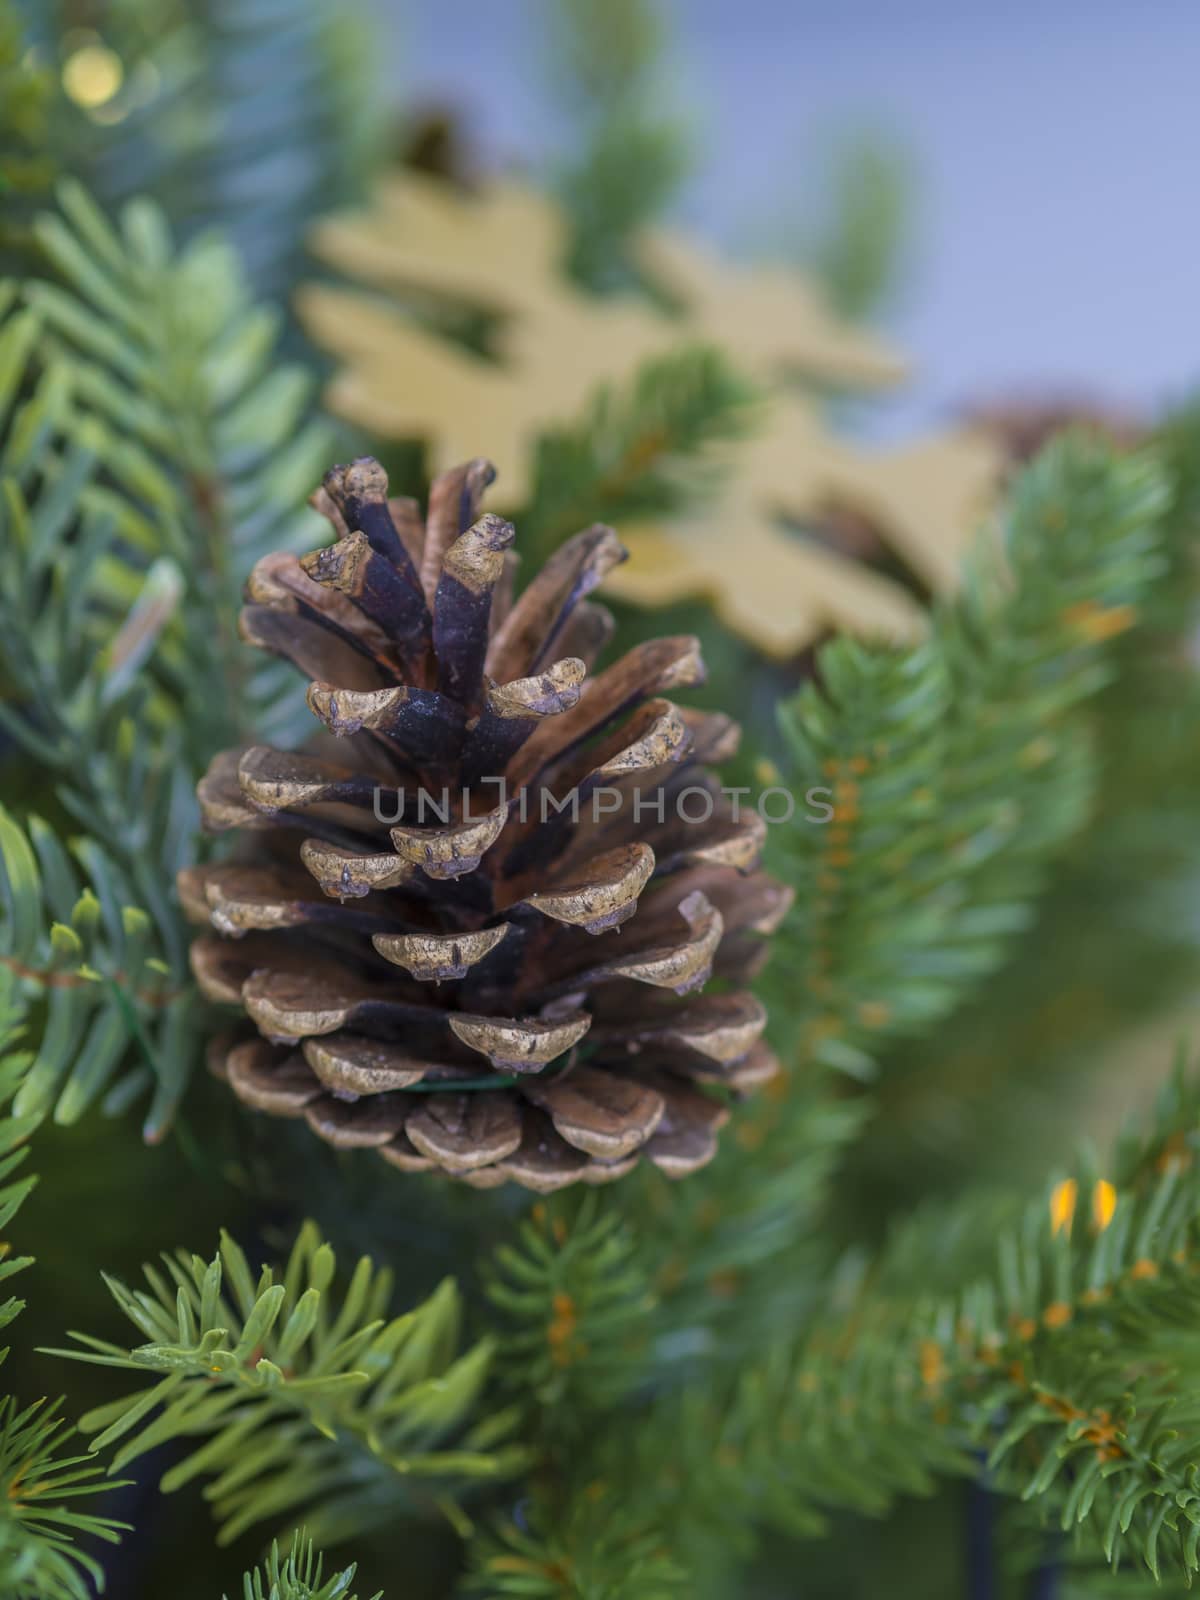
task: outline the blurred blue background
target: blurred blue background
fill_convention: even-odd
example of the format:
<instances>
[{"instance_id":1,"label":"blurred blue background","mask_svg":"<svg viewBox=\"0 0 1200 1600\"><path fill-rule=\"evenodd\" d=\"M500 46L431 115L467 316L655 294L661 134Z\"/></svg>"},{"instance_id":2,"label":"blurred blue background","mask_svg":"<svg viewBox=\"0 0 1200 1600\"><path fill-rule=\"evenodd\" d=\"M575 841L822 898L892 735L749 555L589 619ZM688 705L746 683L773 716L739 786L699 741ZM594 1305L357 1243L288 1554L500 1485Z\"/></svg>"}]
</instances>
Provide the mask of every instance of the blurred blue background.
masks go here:
<instances>
[{"instance_id":1,"label":"blurred blue background","mask_svg":"<svg viewBox=\"0 0 1200 1600\"><path fill-rule=\"evenodd\" d=\"M886 325L913 361L913 382L886 410L883 432L907 432L971 402L1047 391L1090 396L1126 408L1154 407L1189 390L1200 369L1200 334L1193 315L1199 231L1194 188L1200 73L1200 6L1193 0L1060 0L1052 6L1019 0L1000 6L939 0L674 0L674 93L695 119L700 159L679 213L691 226L748 255L793 230L813 208L816 177L832 138L860 128L881 132L910 152L916 175L916 243ZM539 65L545 0L376 0L390 44L389 72L398 99L456 105L489 161L537 167L555 138L554 112Z\"/></svg>"}]
</instances>

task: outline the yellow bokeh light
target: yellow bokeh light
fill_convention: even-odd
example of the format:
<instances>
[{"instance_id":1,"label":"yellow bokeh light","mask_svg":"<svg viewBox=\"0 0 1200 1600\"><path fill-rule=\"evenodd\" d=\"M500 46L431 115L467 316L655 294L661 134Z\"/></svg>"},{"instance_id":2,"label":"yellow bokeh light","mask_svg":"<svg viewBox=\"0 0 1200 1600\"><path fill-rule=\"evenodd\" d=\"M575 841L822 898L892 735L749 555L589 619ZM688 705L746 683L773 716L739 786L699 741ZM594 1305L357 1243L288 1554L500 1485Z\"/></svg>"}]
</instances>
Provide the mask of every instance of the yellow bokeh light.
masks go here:
<instances>
[{"instance_id":1,"label":"yellow bokeh light","mask_svg":"<svg viewBox=\"0 0 1200 1600\"><path fill-rule=\"evenodd\" d=\"M71 99L86 110L104 106L120 91L124 78L124 69L120 58L111 50L101 44L88 44L75 51L64 64L62 78L64 90Z\"/></svg>"},{"instance_id":2,"label":"yellow bokeh light","mask_svg":"<svg viewBox=\"0 0 1200 1600\"><path fill-rule=\"evenodd\" d=\"M1052 1232L1055 1236L1064 1229L1069 1233L1074 1215L1077 1197L1078 1187L1076 1179L1068 1179L1055 1184L1050 1197L1050 1216Z\"/></svg>"},{"instance_id":3,"label":"yellow bokeh light","mask_svg":"<svg viewBox=\"0 0 1200 1600\"><path fill-rule=\"evenodd\" d=\"M1095 1228L1099 1232L1103 1232L1111 1222L1117 1205L1117 1192L1115 1187L1109 1180L1098 1180L1093 1188L1092 1199L1092 1215Z\"/></svg>"}]
</instances>

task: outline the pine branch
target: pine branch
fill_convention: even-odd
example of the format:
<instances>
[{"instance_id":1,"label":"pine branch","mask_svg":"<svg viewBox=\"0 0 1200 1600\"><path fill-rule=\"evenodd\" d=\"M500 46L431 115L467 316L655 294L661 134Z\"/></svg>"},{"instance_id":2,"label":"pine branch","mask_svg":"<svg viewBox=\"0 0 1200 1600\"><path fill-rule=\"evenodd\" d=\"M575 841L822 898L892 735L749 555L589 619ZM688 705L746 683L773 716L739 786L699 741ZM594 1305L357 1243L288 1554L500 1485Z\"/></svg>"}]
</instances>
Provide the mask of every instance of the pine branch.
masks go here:
<instances>
[{"instance_id":1,"label":"pine branch","mask_svg":"<svg viewBox=\"0 0 1200 1600\"><path fill-rule=\"evenodd\" d=\"M171 981L147 973L131 986L121 951L96 966L104 982L54 980L49 1016L61 1023L24 1091L23 1110L52 1104L90 1011L96 1023L55 1116L73 1121L133 1055L154 1069L156 1090L146 1134L158 1138L168 1124L195 1054L186 968L187 933L170 889L177 871L192 856L196 818L194 783L215 750L243 738L268 705L277 723L298 712L298 695L276 693L281 671L250 676L234 630L242 582L260 553L304 541L309 524L304 498L327 454L324 430L306 417L311 385L296 370L271 366L277 319L253 306L227 248L211 240L174 254L161 215L146 203L130 207L117 234L77 186L66 185L61 218L42 218L39 233L70 287L34 283L18 308L11 287L0 290L0 522L11 561L0 603L0 725L25 751L83 836L74 849L99 900L112 945L137 936L137 965L165 961ZM42 826L37 845L48 880L71 875L64 847ZM56 887L60 923L78 897ZM36 987L45 951L23 973Z\"/></svg>"},{"instance_id":2,"label":"pine branch","mask_svg":"<svg viewBox=\"0 0 1200 1600\"><path fill-rule=\"evenodd\" d=\"M32 197L46 193L52 180L54 164L49 151L49 108L53 92L49 73L28 61L25 31L13 0L0 0L0 200L3 206L3 219L0 223L0 271L9 254L28 248L27 208Z\"/></svg>"},{"instance_id":3,"label":"pine branch","mask_svg":"<svg viewBox=\"0 0 1200 1600\"><path fill-rule=\"evenodd\" d=\"M279 317L254 303L229 245L211 236L175 252L163 213L145 200L125 208L118 233L76 184L61 188L62 215L40 218L38 236L68 287L41 282L29 286L29 300L59 342L57 352L80 399L106 427L100 458L132 500L148 495L160 524L157 542L144 526L125 529L145 547L160 548L177 563L186 586L180 613L183 634L175 667L193 741L208 756L277 695L279 673L253 685L233 627L243 582L259 555L306 544L315 524L304 500L329 458L329 432L311 416L313 380L298 368L272 364L279 333Z\"/></svg>"},{"instance_id":4,"label":"pine branch","mask_svg":"<svg viewBox=\"0 0 1200 1600\"><path fill-rule=\"evenodd\" d=\"M60 1402L37 1401L23 1409L11 1395L0 1398L0 1592L14 1600L86 1600L104 1590L104 1573L97 1562L73 1542L81 1535L116 1543L125 1525L108 1517L81 1512L74 1503L78 1498L108 1491L114 1486L91 1455L63 1455L63 1447L74 1434L59 1415ZM20 1172L27 1158L29 1138L41 1121L40 1114L17 1115L11 1105L30 1067L30 1055L18 1048L23 1014L10 969L0 968L0 1230L7 1234L37 1178ZM11 1255L9 1243L0 1244L0 1285L33 1264L29 1256ZM26 1306L24 1301L8 1293L0 1303L0 1330L10 1325Z\"/></svg>"},{"instance_id":5,"label":"pine branch","mask_svg":"<svg viewBox=\"0 0 1200 1600\"><path fill-rule=\"evenodd\" d=\"M0 940L30 1000L40 991L50 1000L39 1066L22 1093L22 1112L49 1109L90 1018L94 1025L57 1114L70 1121L101 1092L134 1050L155 1068L157 1087L146 1128L153 1138L165 1127L187 1074L186 1011L159 1008L167 986L153 964L167 963L176 989L184 981L186 932L169 893L170 874L185 860L195 803L165 696L144 667L173 618L179 564L140 556L131 537L133 504L98 483L96 428L73 404L70 375L61 363L32 368L41 326L32 310L13 308L13 291L0 285L0 529L7 555L6 581L0 594L0 729L25 753L24 780L50 792L83 833L76 850L96 896L81 901L78 876L55 832L38 821L30 824L37 855L7 816L1 838L7 918ZM100 921L109 957L83 974L84 947ZM138 513L138 526L153 550L156 528L153 513ZM147 1032L157 1033L163 1054L145 1049ZM50 920L76 923L76 930L48 928Z\"/></svg>"},{"instance_id":6,"label":"pine branch","mask_svg":"<svg viewBox=\"0 0 1200 1600\"><path fill-rule=\"evenodd\" d=\"M71 1335L84 1349L50 1352L77 1360L160 1376L148 1386L91 1412L83 1420L95 1451L124 1440L112 1461L114 1472L169 1439L199 1437L204 1441L161 1479L164 1493L205 1477L223 1545L252 1525L305 1510L319 1542L340 1540L416 1510L453 1509L446 1495L517 1470L523 1452L505 1442L513 1419L503 1412L474 1419L493 1353L487 1340L457 1355L461 1312L457 1290L449 1279L424 1303L390 1322L384 1315L392 1280L363 1257L343 1297L332 1294L335 1256L311 1222L302 1229L281 1275L265 1266L256 1281L241 1250L227 1234L211 1263L182 1251L164 1258L165 1274L147 1266L148 1293L105 1279L118 1305L149 1342L130 1349L82 1334Z\"/></svg>"},{"instance_id":7,"label":"pine branch","mask_svg":"<svg viewBox=\"0 0 1200 1600\"><path fill-rule=\"evenodd\" d=\"M1190 911L1200 879L1194 796L1200 783L1200 750L1191 732L1200 713L1200 671L1190 646L1200 612L1200 572L1196 560L1200 515L1200 412L1192 405L1173 416L1152 442L1171 485L1171 503L1162 524L1166 571L1145 596L1138 625L1112 644L1113 678L1089 709L1098 779L1087 826L1069 845L1039 905L1037 937L1013 949L1002 973L939 1030L936 1053L919 1040L890 1049L876 1089L879 1112L864 1144L853 1155L846 1188L868 1209L904 1196L919 1143L920 1185L950 1190L987 1172L1008 1181L1016 1158L1038 1172L1073 1102L1132 1029L1171 1015L1195 986L1198 951ZM953 1118L954 1139L931 1136Z\"/></svg>"},{"instance_id":8,"label":"pine branch","mask_svg":"<svg viewBox=\"0 0 1200 1600\"><path fill-rule=\"evenodd\" d=\"M473 1567L464 1587L465 1594L481 1594L492 1600L676 1600L692 1592L686 1575L671 1557L661 1537L613 1486L595 1485L590 1497L579 1502L565 1521L536 1510L520 1524L505 1524L493 1534L475 1541Z\"/></svg>"},{"instance_id":9,"label":"pine branch","mask_svg":"<svg viewBox=\"0 0 1200 1600\"><path fill-rule=\"evenodd\" d=\"M824 181L827 208L823 226L806 251L832 305L842 316L858 320L878 313L894 296L912 240L914 175L909 155L893 138L867 132L839 140L829 154Z\"/></svg>"},{"instance_id":10,"label":"pine branch","mask_svg":"<svg viewBox=\"0 0 1200 1600\"><path fill-rule=\"evenodd\" d=\"M127 1525L105 1516L84 1513L64 1501L108 1491L112 1486L90 1456L59 1454L74 1430L66 1429L55 1405L40 1401L20 1411L11 1396L0 1400L0 1591L11 1600L85 1600L104 1591L104 1573L98 1562L75 1546L75 1536L86 1535L117 1544Z\"/></svg>"},{"instance_id":11,"label":"pine branch","mask_svg":"<svg viewBox=\"0 0 1200 1600\"><path fill-rule=\"evenodd\" d=\"M846 986L845 1018L868 1033L860 1003L882 991L911 1027L926 1026L1001 952L1046 861L1081 814L1088 768L1077 709L1105 678L1104 638L1130 622L1156 570L1156 527L1163 491L1146 462L1118 462L1071 441L1050 452L1019 488L1001 561L994 546L978 556L962 601L938 614L929 643L906 652L839 642L821 656L821 681L793 709L797 795L828 780L825 762L868 755L875 769L833 795L842 813L831 829L787 829L785 865L800 889L796 916L778 963L789 985L776 1010L797 1010L797 978L819 980L799 1006L807 1020L841 1000L818 992L825 976ZM900 1492L928 1491L942 1473L972 1470L980 1376L973 1367L962 1405L940 1414L947 1395L924 1387L921 1374L950 1359L933 1342L960 1317L945 1292L917 1306L869 1295L852 1272L830 1286L830 1247L818 1211L833 1158L861 1122L861 1108L829 1103L829 1072L863 1063L814 1029L809 1066L742 1116L737 1150L722 1158L708 1183L677 1188L631 1179L612 1199L636 1227L636 1265L651 1266L660 1304L646 1319L647 1379L659 1389L647 1423L606 1428L569 1464L549 1504L558 1527L590 1483L620 1482L650 1525L687 1532L668 1541L694 1572L725 1569L759 1518L796 1532L818 1532L830 1506L880 1512ZM832 919L817 876L831 866L850 880ZM822 968L811 923L844 962ZM529 1299L529 1349L545 1318ZM1019 759L1036 741L1039 762ZM971 846L951 854L955 836Z\"/></svg>"},{"instance_id":12,"label":"pine branch","mask_svg":"<svg viewBox=\"0 0 1200 1600\"><path fill-rule=\"evenodd\" d=\"M712 1367L734 1369L780 1330L794 1327L824 1293L823 1276L830 1250L822 1216L832 1172L864 1122L864 1106L830 1097L827 1080L793 1071L769 1086L758 1108L751 1101L737 1109L741 1124L705 1182L677 1186L653 1173L634 1174L611 1199L637 1240L636 1262L653 1286L657 1304L645 1322L650 1374L666 1387L705 1382Z\"/></svg>"},{"instance_id":13,"label":"pine branch","mask_svg":"<svg viewBox=\"0 0 1200 1600\"><path fill-rule=\"evenodd\" d=\"M366 181L381 140L385 112L375 88L367 31L356 12L327 0L142 0L109 8L95 20L97 37L80 41L76 16L64 3L34 7L30 32L57 90L51 113L53 153L61 170L81 180L113 211L132 196L150 196L163 208L182 237L191 240L216 227L224 230L260 292L285 299L303 265L305 232L314 217L351 197Z\"/></svg>"},{"instance_id":14,"label":"pine branch","mask_svg":"<svg viewBox=\"0 0 1200 1600\"><path fill-rule=\"evenodd\" d=\"M538 1203L517 1229L516 1243L500 1245L484 1281L500 1324L500 1383L535 1403L530 1425L548 1442L563 1443L586 1434L590 1425L620 1400L638 1374L644 1354L646 1319L654 1301L630 1232L614 1214L604 1215L596 1195L579 1200L571 1196Z\"/></svg>"},{"instance_id":15,"label":"pine branch","mask_svg":"<svg viewBox=\"0 0 1200 1600\"><path fill-rule=\"evenodd\" d=\"M1197 1571L1200 1518L1195 1482L1200 1472L1200 1410L1195 1403L1196 1357L1190 1334L1200 1303L1200 1177L1192 1150L1200 1117L1200 1080L1178 1074L1163 1096L1151 1133L1122 1141L1105 1176L1089 1158L1030 1205L1020 1224L1001 1233L996 1272L949 1296L928 1293L942 1259L944 1226L931 1216L922 1227L924 1269L914 1259L912 1233L867 1270L853 1261L829 1294L829 1307L798 1340L781 1341L767 1357L747 1367L719 1398L697 1392L665 1402L646 1429L639 1481L662 1484L667 1517L679 1516L699 1543L742 1539L747 1518L807 1533L821 1532L830 1506L881 1513L899 1493L927 1492L942 1472L978 1472L978 1449L988 1451L989 1482L1038 1504L1065 1531L1075 1531L1114 1564L1135 1554L1152 1573ZM718 1470L688 1468L702 1439Z\"/></svg>"},{"instance_id":16,"label":"pine branch","mask_svg":"<svg viewBox=\"0 0 1200 1600\"><path fill-rule=\"evenodd\" d=\"M289 1554L281 1560L278 1542L273 1542L269 1555L259 1568L245 1574L243 1582L243 1600L358 1600L348 1592L357 1568L353 1564L323 1581L323 1557L314 1552L313 1542L300 1531L294 1535ZM373 1600L383 1600L381 1591Z\"/></svg>"},{"instance_id":17,"label":"pine branch","mask_svg":"<svg viewBox=\"0 0 1200 1600\"><path fill-rule=\"evenodd\" d=\"M774 971L787 974L788 998L780 1008L797 1027L802 1057L863 1077L871 1076L880 1040L926 1030L997 964L1025 926L1049 861L1085 820L1096 780L1077 708L1107 682L1111 669L1106 643L1129 627L1160 564L1156 550L1165 497L1161 480L1146 460L1112 460L1095 444L1067 438L1052 446L1018 481L1000 547L984 544L971 567L963 596L936 614L929 642L911 651L887 651L840 639L819 655L818 679L785 710L784 723L793 758L787 777L796 796L817 791L834 806L830 824L774 829L775 867L798 890L797 909L781 936Z\"/></svg>"},{"instance_id":18,"label":"pine branch","mask_svg":"<svg viewBox=\"0 0 1200 1600\"><path fill-rule=\"evenodd\" d=\"M571 152L557 176L556 186L574 230L567 266L579 282L600 293L636 281L638 275L628 256L628 245L638 229L661 216L689 171L689 130L677 113L662 112L666 33L662 11L650 0L570 0L570 4L550 6L548 18L554 41L552 83L570 125L566 143Z\"/></svg>"},{"instance_id":19,"label":"pine branch","mask_svg":"<svg viewBox=\"0 0 1200 1600\"><path fill-rule=\"evenodd\" d=\"M131 560L124 545L128 522L92 496L96 459L94 431L71 403L71 376L63 366L48 366L34 382L28 356L39 330L35 316L23 310L0 322L0 367L8 381L0 386L0 527L9 561L0 598L0 669L8 703L0 704L0 727L26 750L42 777L60 782L63 802L87 828L124 853L126 870L137 885L138 898L152 907L160 936L178 958L183 948L156 866L144 861L146 834L158 804L178 818L181 779L171 771L174 753L169 735L162 734L162 709L135 671L170 618L179 567ZM167 744L160 752L145 736L135 744L136 728L157 729ZM19 394L25 396L9 410L5 402Z\"/></svg>"},{"instance_id":20,"label":"pine branch","mask_svg":"<svg viewBox=\"0 0 1200 1600\"><path fill-rule=\"evenodd\" d=\"M602 386L577 424L542 436L537 445L532 499L521 515L522 537L534 560L542 560L566 538L592 520L620 521L675 509L711 482L696 468L714 445L739 438L751 420L754 395L715 348L695 346L643 363L625 392Z\"/></svg>"},{"instance_id":21,"label":"pine branch","mask_svg":"<svg viewBox=\"0 0 1200 1600\"><path fill-rule=\"evenodd\" d=\"M57 1122L73 1123L107 1090L110 1107L125 1104L155 1072L158 1092L148 1122L155 1130L178 1098L189 1055L186 1039L195 1024L191 994L180 990L160 954L152 921L145 912L120 900L120 874L95 848L79 847L99 892L80 885L80 874L53 832L40 818L29 818L27 833L0 807L0 982L17 1023L39 1037L16 1093L16 1112L34 1123L52 1108ZM119 1074L132 1052L141 1059L123 1075Z\"/></svg>"},{"instance_id":22,"label":"pine branch","mask_svg":"<svg viewBox=\"0 0 1200 1600\"><path fill-rule=\"evenodd\" d=\"M11 980L0 971L0 1144L0 1228L7 1231L24 1202L37 1183L32 1175L17 1176L28 1154L27 1141L42 1119L36 1115L17 1115L12 1109L12 1102L30 1065L30 1054L19 1049L21 1012L15 1000ZM12 1256L6 1242L0 1249L0 1285L33 1264L30 1256ZM25 1302L9 1294L0 1303L0 1330L6 1327L24 1310Z\"/></svg>"},{"instance_id":23,"label":"pine branch","mask_svg":"<svg viewBox=\"0 0 1200 1600\"><path fill-rule=\"evenodd\" d=\"M1065 441L1046 456L1019 485L1006 534L1007 567L992 543L980 550L961 599L936 614L928 642L903 652L840 639L820 654L818 678L787 710L794 764L780 777L797 799L796 819L767 833L775 871L798 889L795 909L779 934L764 986L786 1067L767 1093L740 1109L735 1139L707 1184L675 1187L636 1177L616 1197L644 1244L660 1294L659 1340L668 1378L690 1372L680 1356L732 1366L813 1312L833 1246L821 1215L834 1165L862 1127L868 1103L831 1098L829 1074L869 1075L879 1043L899 1031L920 1035L1000 960L1026 922L1044 872L1085 811L1094 786L1081 710L1111 668L1104 641L1151 593L1163 489L1145 461L1116 462L1081 441ZM841 810L828 827L807 824L801 802L810 788Z\"/></svg>"}]
</instances>

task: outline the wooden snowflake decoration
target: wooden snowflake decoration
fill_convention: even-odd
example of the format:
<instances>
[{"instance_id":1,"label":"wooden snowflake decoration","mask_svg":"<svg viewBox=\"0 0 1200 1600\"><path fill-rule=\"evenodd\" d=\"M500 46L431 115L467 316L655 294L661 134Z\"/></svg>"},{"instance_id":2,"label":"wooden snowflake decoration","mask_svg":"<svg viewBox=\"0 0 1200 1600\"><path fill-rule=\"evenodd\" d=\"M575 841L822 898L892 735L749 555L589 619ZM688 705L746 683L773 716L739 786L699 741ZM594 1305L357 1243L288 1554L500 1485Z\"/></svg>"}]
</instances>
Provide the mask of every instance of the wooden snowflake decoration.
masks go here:
<instances>
[{"instance_id":1,"label":"wooden snowflake decoration","mask_svg":"<svg viewBox=\"0 0 1200 1600\"><path fill-rule=\"evenodd\" d=\"M645 297L588 295L563 274L566 222L550 200L518 182L503 182L471 195L420 175L401 175L384 184L371 211L327 220L314 235L315 252L349 283L306 285L298 304L309 331L341 363L327 394L334 412L382 437L424 442L434 472L486 446L510 505L527 500L538 436L580 415L599 385L624 383L642 362L694 343L715 344L770 395L760 430L731 450L720 492L681 516L625 529L632 558L609 585L614 594L644 605L704 595L727 623L772 655L787 658L835 628L902 639L920 632L923 611L910 590L835 542L804 536L805 527L835 514L868 523L889 555L934 594L953 587L962 553L999 478L999 451L980 433L958 428L894 450L874 451L839 436L795 380L826 388L872 390L897 382L903 364L876 336L838 320L799 272L735 266L677 234L655 231L637 242L639 263L681 312L674 316ZM454 311L486 314L493 333L486 357L439 333L435 318Z\"/></svg>"}]
</instances>

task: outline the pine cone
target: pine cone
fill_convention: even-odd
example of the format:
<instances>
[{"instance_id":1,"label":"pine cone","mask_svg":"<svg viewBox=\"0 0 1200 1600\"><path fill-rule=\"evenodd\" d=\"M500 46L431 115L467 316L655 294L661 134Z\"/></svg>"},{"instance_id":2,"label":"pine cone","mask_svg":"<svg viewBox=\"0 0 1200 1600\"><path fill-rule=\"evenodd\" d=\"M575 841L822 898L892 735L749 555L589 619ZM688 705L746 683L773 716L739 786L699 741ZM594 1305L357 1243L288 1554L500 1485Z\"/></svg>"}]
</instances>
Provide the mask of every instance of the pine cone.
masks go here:
<instances>
[{"instance_id":1,"label":"pine cone","mask_svg":"<svg viewBox=\"0 0 1200 1600\"><path fill-rule=\"evenodd\" d=\"M1086 394L1052 393L1041 395L1030 393L968 407L966 417L971 425L991 435L1003 448L1012 469L1018 468L1032 459L1054 435L1070 428L1084 428L1097 435L1115 450L1128 451L1137 448L1145 440L1146 426L1131 413L1121 413Z\"/></svg>"},{"instance_id":2,"label":"pine cone","mask_svg":"<svg viewBox=\"0 0 1200 1600\"><path fill-rule=\"evenodd\" d=\"M789 900L785 889L755 869L765 827L757 814L730 801L705 765L731 753L739 732L727 717L681 709L659 695L703 679L697 640L683 636L644 643L592 679L585 675L611 633L611 617L585 597L625 554L611 529L594 525L564 545L513 602L513 525L477 507L494 471L479 459L436 480L425 525L415 501L388 499L384 469L366 457L331 471L313 501L337 531L336 543L300 559L281 553L260 561L249 581L241 631L251 644L287 658L311 678L308 705L326 728L304 754L254 747L219 755L198 788L206 828L248 830L243 858L184 871L178 887L190 915L226 936L195 941L192 967L207 996L242 1007L259 1034L219 1050L216 1067L246 1103L274 1114L305 1117L315 1132L339 1148L373 1147L403 1171L441 1169L483 1188L511 1179L538 1190L618 1178L643 1155L674 1177L710 1160L729 1100L705 1085L741 1092L772 1076L777 1064L760 1039L766 1015L744 988ZM712 973L728 981L717 994L697 994Z\"/></svg>"}]
</instances>

